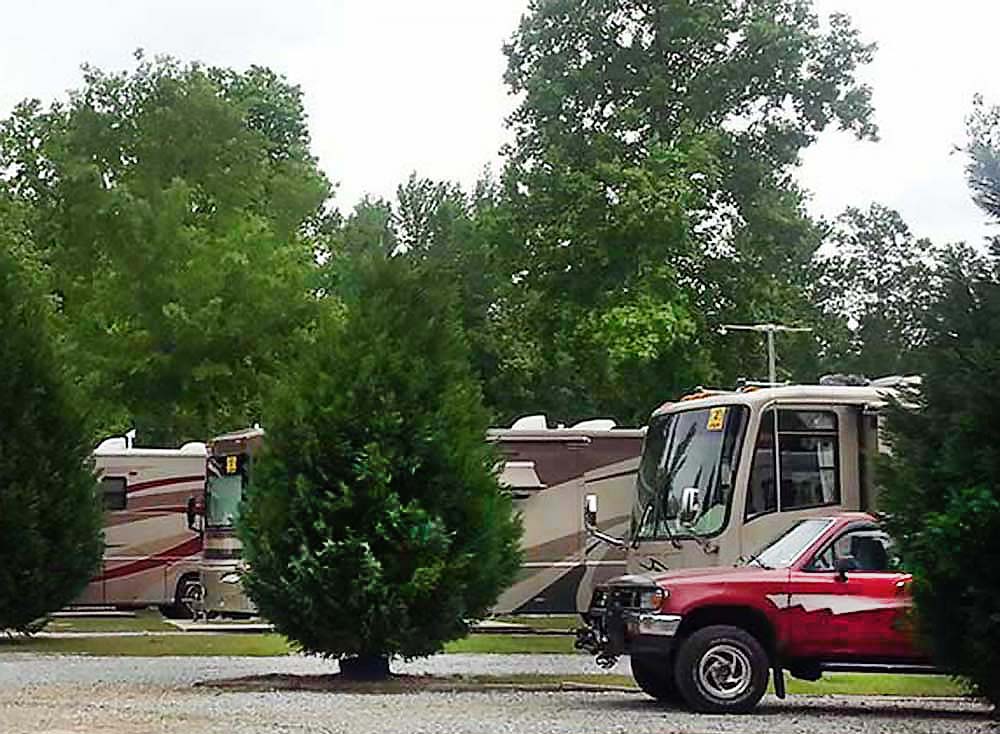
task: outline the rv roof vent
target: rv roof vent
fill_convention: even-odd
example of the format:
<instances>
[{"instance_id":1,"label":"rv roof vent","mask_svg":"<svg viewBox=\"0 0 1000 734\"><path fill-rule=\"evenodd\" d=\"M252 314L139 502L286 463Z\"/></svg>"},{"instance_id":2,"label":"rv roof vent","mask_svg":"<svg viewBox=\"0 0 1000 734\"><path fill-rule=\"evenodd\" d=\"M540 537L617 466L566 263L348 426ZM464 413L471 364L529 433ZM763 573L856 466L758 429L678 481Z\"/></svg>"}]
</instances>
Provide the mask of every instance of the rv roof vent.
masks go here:
<instances>
[{"instance_id":1,"label":"rv roof vent","mask_svg":"<svg viewBox=\"0 0 1000 734\"><path fill-rule=\"evenodd\" d=\"M118 453L126 451L128 448L128 443L126 437L114 437L106 439L100 443L95 452L96 453Z\"/></svg>"},{"instance_id":2,"label":"rv roof vent","mask_svg":"<svg viewBox=\"0 0 1000 734\"><path fill-rule=\"evenodd\" d=\"M819 380L819 385L824 386L849 386L860 387L869 385L871 381L863 375L857 374L849 374L837 373L822 376Z\"/></svg>"},{"instance_id":3,"label":"rv roof vent","mask_svg":"<svg viewBox=\"0 0 1000 734\"><path fill-rule=\"evenodd\" d=\"M571 427L573 430L606 431L614 429L617 425L615 420L611 419L590 419L579 422Z\"/></svg>"},{"instance_id":4,"label":"rv roof vent","mask_svg":"<svg viewBox=\"0 0 1000 734\"><path fill-rule=\"evenodd\" d=\"M180 451L185 454L204 455L207 453L206 444L202 442L188 442L181 446Z\"/></svg>"},{"instance_id":5,"label":"rv roof vent","mask_svg":"<svg viewBox=\"0 0 1000 734\"><path fill-rule=\"evenodd\" d=\"M523 430L527 431L540 430L547 430L547 420L544 414L533 415L525 416L518 419L511 425L511 430Z\"/></svg>"},{"instance_id":6,"label":"rv roof vent","mask_svg":"<svg viewBox=\"0 0 1000 734\"><path fill-rule=\"evenodd\" d=\"M871 385L877 387L895 389L919 389L922 384L922 378L918 375L910 375L906 376L896 375L892 375L872 380Z\"/></svg>"}]
</instances>

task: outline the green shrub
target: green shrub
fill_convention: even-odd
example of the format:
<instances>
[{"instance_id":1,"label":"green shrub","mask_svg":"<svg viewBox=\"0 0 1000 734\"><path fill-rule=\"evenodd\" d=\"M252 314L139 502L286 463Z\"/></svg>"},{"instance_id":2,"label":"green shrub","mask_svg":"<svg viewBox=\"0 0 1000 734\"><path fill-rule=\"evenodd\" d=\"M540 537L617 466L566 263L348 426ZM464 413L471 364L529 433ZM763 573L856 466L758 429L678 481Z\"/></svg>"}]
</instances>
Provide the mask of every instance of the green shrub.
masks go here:
<instances>
[{"instance_id":1,"label":"green shrub","mask_svg":"<svg viewBox=\"0 0 1000 734\"><path fill-rule=\"evenodd\" d=\"M374 661L375 675L387 672L387 658L426 656L467 633L467 620L481 618L513 579L519 563L519 529L510 498L500 490L493 469L497 459L484 440L490 421L468 363L467 349L446 289L394 258L364 264L341 319L329 318L320 328L314 348L280 389L267 428L266 449L258 461L243 511L240 531L249 568L244 584L266 618L307 652L349 659L341 663Z\"/></svg>"},{"instance_id":2,"label":"green shrub","mask_svg":"<svg viewBox=\"0 0 1000 734\"><path fill-rule=\"evenodd\" d=\"M929 343L923 353L924 381L914 410L897 409L889 421L893 454L884 471L884 503L890 514L890 524L908 568L914 572L914 602L919 630L940 665L971 682L974 691L1000 705L1000 421L996 420L1000 397L1000 284L996 259L952 269L944 296L932 310L928 321Z\"/></svg>"},{"instance_id":3,"label":"green shrub","mask_svg":"<svg viewBox=\"0 0 1000 734\"><path fill-rule=\"evenodd\" d=\"M14 258L12 245L0 230L0 393L4 400L2 428L0 432L0 629L28 630L33 621L70 603L82 590L97 567L102 553L100 508L97 501L88 434L83 418L71 400L49 340L46 309L26 282L25 272Z\"/></svg>"}]
</instances>

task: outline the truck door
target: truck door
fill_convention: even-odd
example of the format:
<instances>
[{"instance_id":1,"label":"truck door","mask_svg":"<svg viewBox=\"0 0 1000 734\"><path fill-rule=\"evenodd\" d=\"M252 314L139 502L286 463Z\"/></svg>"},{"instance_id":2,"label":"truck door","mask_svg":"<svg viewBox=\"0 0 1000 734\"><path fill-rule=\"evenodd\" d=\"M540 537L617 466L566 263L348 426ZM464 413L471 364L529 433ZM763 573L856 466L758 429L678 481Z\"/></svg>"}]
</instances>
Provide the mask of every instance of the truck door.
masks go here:
<instances>
[{"instance_id":1,"label":"truck door","mask_svg":"<svg viewBox=\"0 0 1000 734\"><path fill-rule=\"evenodd\" d=\"M793 570L790 576L788 611L795 622L792 626L796 649L802 650L803 655L827 659L912 660L920 657L914 650L906 614L910 605L907 587L910 576L894 569L889 537L874 525L851 526L829 543L799 570ZM849 567L843 574L837 570L838 562Z\"/></svg>"}]
</instances>

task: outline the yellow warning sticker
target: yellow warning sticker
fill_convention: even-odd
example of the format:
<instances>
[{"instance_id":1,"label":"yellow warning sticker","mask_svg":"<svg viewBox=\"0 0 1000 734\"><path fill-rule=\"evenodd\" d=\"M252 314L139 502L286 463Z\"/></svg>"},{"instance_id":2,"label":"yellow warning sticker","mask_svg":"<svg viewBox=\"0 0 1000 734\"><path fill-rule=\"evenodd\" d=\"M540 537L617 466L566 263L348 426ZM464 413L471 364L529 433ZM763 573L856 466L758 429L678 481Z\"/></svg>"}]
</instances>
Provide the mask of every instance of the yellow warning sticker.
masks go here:
<instances>
[{"instance_id":1,"label":"yellow warning sticker","mask_svg":"<svg viewBox=\"0 0 1000 734\"><path fill-rule=\"evenodd\" d=\"M707 425L707 431L720 431L723 429L725 417L726 409L724 406L710 409Z\"/></svg>"}]
</instances>

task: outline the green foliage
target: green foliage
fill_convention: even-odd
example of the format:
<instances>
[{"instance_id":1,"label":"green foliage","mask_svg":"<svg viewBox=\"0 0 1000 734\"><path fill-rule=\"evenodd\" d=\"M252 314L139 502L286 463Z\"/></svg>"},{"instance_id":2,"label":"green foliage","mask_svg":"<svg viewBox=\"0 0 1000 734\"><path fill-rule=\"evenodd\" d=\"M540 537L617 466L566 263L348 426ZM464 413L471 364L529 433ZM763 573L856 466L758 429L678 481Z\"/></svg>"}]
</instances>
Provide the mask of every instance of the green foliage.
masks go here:
<instances>
[{"instance_id":1,"label":"green foliage","mask_svg":"<svg viewBox=\"0 0 1000 734\"><path fill-rule=\"evenodd\" d=\"M294 351L300 332L314 318L314 243L325 225L322 207L330 188L310 154L300 91L266 69L254 67L245 72L180 64L168 58L146 61L140 55L137 69L127 73L108 73L85 66L83 87L46 110L38 101L23 102L0 127L0 183L25 209L35 259L42 265L46 288L57 297L63 360L72 367L104 434L136 425L144 441L172 444L259 419L259 396L267 380Z\"/></svg>"},{"instance_id":2,"label":"green foliage","mask_svg":"<svg viewBox=\"0 0 1000 734\"><path fill-rule=\"evenodd\" d=\"M0 391L4 396L5 421L0 436L0 629L28 630L34 620L69 603L82 591L99 562L103 548L100 535L101 521L90 454L90 437L50 343L49 311L30 284L27 272L13 256L21 247L15 243L10 221L0 209Z\"/></svg>"},{"instance_id":3,"label":"green foliage","mask_svg":"<svg viewBox=\"0 0 1000 734\"><path fill-rule=\"evenodd\" d=\"M969 159L966 171L976 204L996 221L1000 221L1000 106L987 107L982 97L977 97L975 101L973 111L968 120L968 129L970 141L966 149Z\"/></svg>"},{"instance_id":4,"label":"green foliage","mask_svg":"<svg viewBox=\"0 0 1000 734\"><path fill-rule=\"evenodd\" d=\"M827 250L816 258L813 297L839 330L827 329L824 335L827 361L839 372L852 372L873 376L908 373L917 369L917 353L926 338L923 318L939 294L941 270L947 258L960 256L961 247L948 249L936 246L927 239L915 239L898 212L874 203L867 211L850 208L843 213L830 234Z\"/></svg>"},{"instance_id":5,"label":"green foliage","mask_svg":"<svg viewBox=\"0 0 1000 734\"><path fill-rule=\"evenodd\" d=\"M989 256L969 250L949 255L940 298L929 308L925 318L926 344L921 354L924 379L914 407L896 409L891 419L893 455L884 468L885 502L905 560L914 573L914 597L918 622L933 653L943 666L968 680L976 692L1000 706L1000 487L1000 423L996 419L996 407L1000 402L1000 251L995 243ZM979 99L969 123L969 182L977 201L988 214L1000 222L1000 210L992 205L1000 199L1000 170L990 162L1000 160L1000 111L985 109Z\"/></svg>"},{"instance_id":6,"label":"green foliage","mask_svg":"<svg viewBox=\"0 0 1000 734\"><path fill-rule=\"evenodd\" d=\"M855 82L855 70L873 55L844 16L833 16L825 31L806 0L647 3L636 0L535 1L507 47L507 83L524 99L509 121L515 135L503 181L509 235L494 238L513 285L495 305L494 322L515 327L504 334L517 344L523 389L515 404L491 392L501 415L513 415L529 399L533 410L547 410L569 420L605 411L622 420L640 420L667 394L707 381L731 382L738 376L761 377L764 356L760 346L712 336L720 323L771 320L812 324L824 320L807 298L811 259L823 235L805 213L803 196L790 179L800 152L826 127L836 124L863 137L874 137L868 88ZM791 351L782 370L804 372L815 364ZM803 342L788 345L809 352L815 348Z\"/></svg>"},{"instance_id":7,"label":"green foliage","mask_svg":"<svg viewBox=\"0 0 1000 734\"><path fill-rule=\"evenodd\" d=\"M467 349L445 287L400 257L374 257L358 268L344 319L326 319L319 328L316 347L279 391L268 425L267 450L258 464L242 515L241 533L250 570L244 584L266 617L310 653L344 657L423 656L439 651L445 641L461 638L467 631L466 620L482 617L513 578L519 564L519 530L509 497L500 491L492 469L496 458L483 440L490 421L468 363Z\"/></svg>"},{"instance_id":8,"label":"green foliage","mask_svg":"<svg viewBox=\"0 0 1000 734\"><path fill-rule=\"evenodd\" d=\"M893 455L885 471L883 499L904 558L915 577L914 594L918 620L934 654L943 666L969 679L979 693L1000 704L1000 678L997 653L1000 648L1000 511L1000 429L994 409L1000 402L1000 263L980 259L953 265L946 277L944 298L931 309L927 320L928 342L922 355L924 379L916 410L897 410L891 418Z\"/></svg>"}]
</instances>

